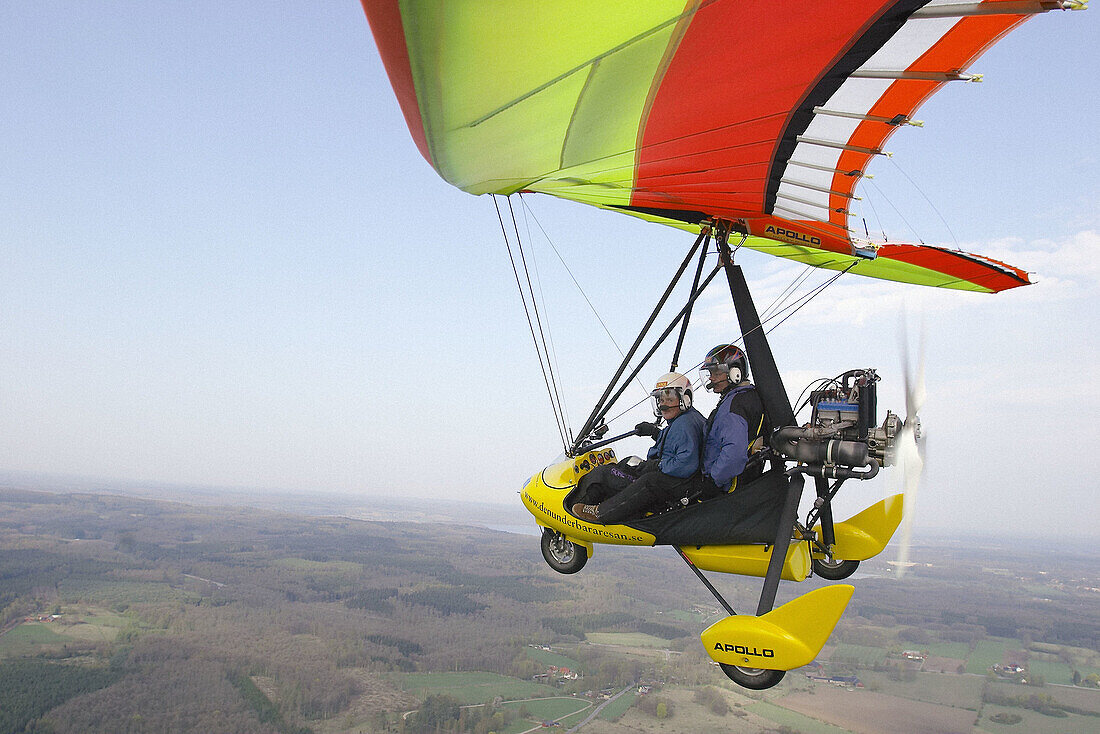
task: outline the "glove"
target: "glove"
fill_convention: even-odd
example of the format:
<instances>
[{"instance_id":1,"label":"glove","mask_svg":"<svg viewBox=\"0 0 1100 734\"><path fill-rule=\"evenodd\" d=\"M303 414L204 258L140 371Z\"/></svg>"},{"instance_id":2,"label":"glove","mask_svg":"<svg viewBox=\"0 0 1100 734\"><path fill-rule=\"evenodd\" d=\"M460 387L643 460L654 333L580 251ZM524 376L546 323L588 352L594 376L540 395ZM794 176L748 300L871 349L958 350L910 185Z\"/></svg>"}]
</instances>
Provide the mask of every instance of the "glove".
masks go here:
<instances>
[{"instance_id":1,"label":"glove","mask_svg":"<svg viewBox=\"0 0 1100 734\"><path fill-rule=\"evenodd\" d=\"M635 426L635 433L639 436L647 436L655 438L659 435L659 429L654 423L646 422L641 422Z\"/></svg>"}]
</instances>

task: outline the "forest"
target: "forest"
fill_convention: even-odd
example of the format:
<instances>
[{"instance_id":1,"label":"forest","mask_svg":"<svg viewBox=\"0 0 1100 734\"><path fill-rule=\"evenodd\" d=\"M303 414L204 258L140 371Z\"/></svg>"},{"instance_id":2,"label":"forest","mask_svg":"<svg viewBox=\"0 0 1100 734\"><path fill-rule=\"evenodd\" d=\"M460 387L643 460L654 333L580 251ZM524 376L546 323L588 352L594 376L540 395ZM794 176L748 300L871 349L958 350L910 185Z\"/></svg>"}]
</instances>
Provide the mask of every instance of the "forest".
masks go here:
<instances>
[{"instance_id":1,"label":"forest","mask_svg":"<svg viewBox=\"0 0 1100 734\"><path fill-rule=\"evenodd\" d=\"M726 690L729 682L707 662L697 638L718 607L669 549L601 548L581 574L564 578L544 566L535 537L459 525L364 521L345 516L311 517L245 507L208 507L103 494L57 494L0 488L0 732L149 732L170 731L305 732L434 730L460 700L440 691L420 692L409 682L417 675L470 670L528 684L549 665L532 650L554 645L583 676L553 688L568 697L645 681ZM842 648L959 645L972 650L991 637L1011 638L1056 660L1060 649L1100 650L1100 611L1095 570L1085 555L1052 558L1040 548L999 555L988 550L945 545L919 548L922 564L904 584L890 578L886 565L870 567L833 639ZM497 701L494 709L462 710L449 720L457 731L487 731L516 725L517 712ZM727 577L715 580L735 606L752 606L760 581ZM518 698L486 690L463 704ZM730 708L707 693L699 708ZM781 589L781 602L816 582ZM638 710L654 709L657 698L638 697ZM685 708L667 697L662 717ZM632 641L633 650L601 641ZM1096 670L1078 664L1081 680Z\"/></svg>"}]
</instances>

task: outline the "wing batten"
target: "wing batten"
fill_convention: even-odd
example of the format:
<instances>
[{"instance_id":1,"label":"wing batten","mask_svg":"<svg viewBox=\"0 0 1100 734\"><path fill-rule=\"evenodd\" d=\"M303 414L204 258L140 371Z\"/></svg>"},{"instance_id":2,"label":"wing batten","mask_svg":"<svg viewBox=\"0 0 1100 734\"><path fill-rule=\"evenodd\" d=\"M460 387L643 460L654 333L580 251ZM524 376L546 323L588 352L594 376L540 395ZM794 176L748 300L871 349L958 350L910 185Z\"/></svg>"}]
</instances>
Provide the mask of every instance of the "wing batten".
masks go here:
<instances>
[{"instance_id":1,"label":"wing batten","mask_svg":"<svg viewBox=\"0 0 1100 734\"><path fill-rule=\"evenodd\" d=\"M927 0L906 0L883 9L877 17L867 23L866 28L819 78L817 82L793 111L779 142L772 160L771 176L780 179L785 173L788 160L793 157L801 137L814 121L814 108L826 105L847 78L861 67L901 29L910 14L924 4ZM779 186L769 187L765 194L764 212L769 213L774 205ZM825 144L818 141L806 141L815 144Z\"/></svg>"}]
</instances>

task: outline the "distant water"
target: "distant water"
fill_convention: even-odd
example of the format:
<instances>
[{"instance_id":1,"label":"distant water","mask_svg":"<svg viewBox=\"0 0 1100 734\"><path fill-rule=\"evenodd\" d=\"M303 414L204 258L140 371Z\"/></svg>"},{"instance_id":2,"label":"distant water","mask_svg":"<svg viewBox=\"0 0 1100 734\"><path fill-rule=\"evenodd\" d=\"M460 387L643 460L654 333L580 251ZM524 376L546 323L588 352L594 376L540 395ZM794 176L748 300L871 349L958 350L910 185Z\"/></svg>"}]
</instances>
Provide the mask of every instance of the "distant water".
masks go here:
<instances>
[{"instance_id":1,"label":"distant water","mask_svg":"<svg viewBox=\"0 0 1100 734\"><path fill-rule=\"evenodd\" d=\"M541 528L533 522L532 523L523 525L497 525L487 524L483 526L489 529L502 532L538 537L541 537Z\"/></svg>"}]
</instances>

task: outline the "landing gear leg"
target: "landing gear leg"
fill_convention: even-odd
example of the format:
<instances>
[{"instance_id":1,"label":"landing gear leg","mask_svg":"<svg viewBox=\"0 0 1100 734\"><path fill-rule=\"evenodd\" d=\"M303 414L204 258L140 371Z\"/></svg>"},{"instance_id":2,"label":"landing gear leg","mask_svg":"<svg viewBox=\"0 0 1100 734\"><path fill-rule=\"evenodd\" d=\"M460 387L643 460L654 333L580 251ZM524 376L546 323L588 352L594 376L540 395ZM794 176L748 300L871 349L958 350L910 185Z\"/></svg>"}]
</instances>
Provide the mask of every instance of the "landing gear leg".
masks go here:
<instances>
[{"instance_id":1,"label":"landing gear leg","mask_svg":"<svg viewBox=\"0 0 1100 734\"><path fill-rule=\"evenodd\" d=\"M831 490L827 480L822 477L816 477L815 483L819 506L819 517L821 524L821 545L826 554L830 553L835 543L834 526L831 505L831 498L843 480L839 480ZM814 574L824 579L835 581L847 578L855 572L859 565L859 561L833 559L830 554L824 558L812 558L811 565Z\"/></svg>"}]
</instances>

